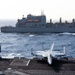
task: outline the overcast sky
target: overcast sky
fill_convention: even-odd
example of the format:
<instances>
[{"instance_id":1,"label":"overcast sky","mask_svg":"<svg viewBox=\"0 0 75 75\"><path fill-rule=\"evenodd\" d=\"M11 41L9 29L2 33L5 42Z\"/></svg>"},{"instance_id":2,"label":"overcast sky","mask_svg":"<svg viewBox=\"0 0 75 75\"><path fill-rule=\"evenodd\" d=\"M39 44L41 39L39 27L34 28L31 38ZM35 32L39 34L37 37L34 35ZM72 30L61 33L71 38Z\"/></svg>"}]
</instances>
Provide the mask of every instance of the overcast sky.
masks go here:
<instances>
[{"instance_id":1,"label":"overcast sky","mask_svg":"<svg viewBox=\"0 0 75 75\"><path fill-rule=\"evenodd\" d=\"M0 0L0 19L17 19L22 17L23 14L26 18L27 14L38 15L42 14L41 13L41 10L43 10L45 15L46 15L47 19L53 18L52 19L56 20L57 19L58 21L61 16L63 18L61 19L67 20L71 20L69 19L75 18L75 0Z\"/></svg>"}]
</instances>

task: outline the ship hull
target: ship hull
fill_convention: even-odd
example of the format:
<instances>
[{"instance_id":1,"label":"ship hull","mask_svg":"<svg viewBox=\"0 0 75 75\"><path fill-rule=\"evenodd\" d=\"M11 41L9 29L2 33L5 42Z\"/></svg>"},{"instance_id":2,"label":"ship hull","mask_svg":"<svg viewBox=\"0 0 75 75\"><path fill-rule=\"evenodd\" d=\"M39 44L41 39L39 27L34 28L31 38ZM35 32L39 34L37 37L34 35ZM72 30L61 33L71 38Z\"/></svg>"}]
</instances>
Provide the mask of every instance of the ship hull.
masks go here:
<instances>
[{"instance_id":1,"label":"ship hull","mask_svg":"<svg viewBox=\"0 0 75 75\"><path fill-rule=\"evenodd\" d=\"M61 28L63 27L57 28L50 27L48 28L26 28L14 27L1 27L1 32L10 33L15 33L13 32L22 33L61 33L66 32L75 33L75 28L69 28L71 27L67 28L68 27Z\"/></svg>"}]
</instances>

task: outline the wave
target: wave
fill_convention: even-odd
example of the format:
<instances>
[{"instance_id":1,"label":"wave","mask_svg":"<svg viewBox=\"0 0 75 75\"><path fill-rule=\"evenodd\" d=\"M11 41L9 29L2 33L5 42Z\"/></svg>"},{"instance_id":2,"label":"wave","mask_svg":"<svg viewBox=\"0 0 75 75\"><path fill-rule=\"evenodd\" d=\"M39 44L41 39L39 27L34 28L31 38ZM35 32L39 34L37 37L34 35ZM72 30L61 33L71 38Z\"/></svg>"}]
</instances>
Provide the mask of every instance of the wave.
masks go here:
<instances>
[{"instance_id":1,"label":"wave","mask_svg":"<svg viewBox=\"0 0 75 75\"><path fill-rule=\"evenodd\" d=\"M67 32L63 33L59 33L59 35L75 35L75 33L70 33Z\"/></svg>"},{"instance_id":2,"label":"wave","mask_svg":"<svg viewBox=\"0 0 75 75\"><path fill-rule=\"evenodd\" d=\"M28 36L31 37L36 36L31 34Z\"/></svg>"},{"instance_id":3,"label":"wave","mask_svg":"<svg viewBox=\"0 0 75 75\"><path fill-rule=\"evenodd\" d=\"M15 53L11 53L7 54L3 54L1 55L3 59L4 58L12 58L17 57L21 57L21 56L20 52L19 54Z\"/></svg>"}]
</instances>

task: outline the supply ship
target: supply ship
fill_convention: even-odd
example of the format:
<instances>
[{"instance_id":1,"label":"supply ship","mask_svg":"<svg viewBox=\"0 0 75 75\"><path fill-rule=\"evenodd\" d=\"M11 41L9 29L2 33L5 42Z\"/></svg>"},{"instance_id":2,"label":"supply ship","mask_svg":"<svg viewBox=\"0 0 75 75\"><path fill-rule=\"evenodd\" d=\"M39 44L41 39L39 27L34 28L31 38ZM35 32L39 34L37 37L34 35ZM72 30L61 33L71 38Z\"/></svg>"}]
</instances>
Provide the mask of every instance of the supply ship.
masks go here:
<instances>
[{"instance_id":1,"label":"supply ship","mask_svg":"<svg viewBox=\"0 0 75 75\"><path fill-rule=\"evenodd\" d=\"M66 21L64 22L62 22L62 18L59 19L59 22L53 23L51 18L50 20L51 21L47 23L46 20L46 16L43 14L39 15L41 16L35 16L30 14L28 15L27 16L25 19L24 15L23 15L22 19L18 19L15 27L9 26L7 26L1 27L1 32L6 32L11 33L9 32L13 33L11 32L24 33L60 33L67 32L74 33L75 31L75 19L71 20L73 21L71 22L70 23Z\"/></svg>"}]
</instances>

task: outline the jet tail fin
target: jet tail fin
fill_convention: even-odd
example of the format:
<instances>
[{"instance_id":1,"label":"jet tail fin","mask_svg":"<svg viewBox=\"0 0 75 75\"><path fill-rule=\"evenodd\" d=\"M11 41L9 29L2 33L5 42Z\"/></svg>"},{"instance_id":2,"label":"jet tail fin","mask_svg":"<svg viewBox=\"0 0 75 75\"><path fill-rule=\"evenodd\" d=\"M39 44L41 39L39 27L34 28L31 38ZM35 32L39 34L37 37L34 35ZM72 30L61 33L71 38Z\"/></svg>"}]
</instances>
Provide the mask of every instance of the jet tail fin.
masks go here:
<instances>
[{"instance_id":1,"label":"jet tail fin","mask_svg":"<svg viewBox=\"0 0 75 75\"><path fill-rule=\"evenodd\" d=\"M53 44L52 44L50 49L51 53L52 53L54 46L54 41Z\"/></svg>"}]
</instances>

